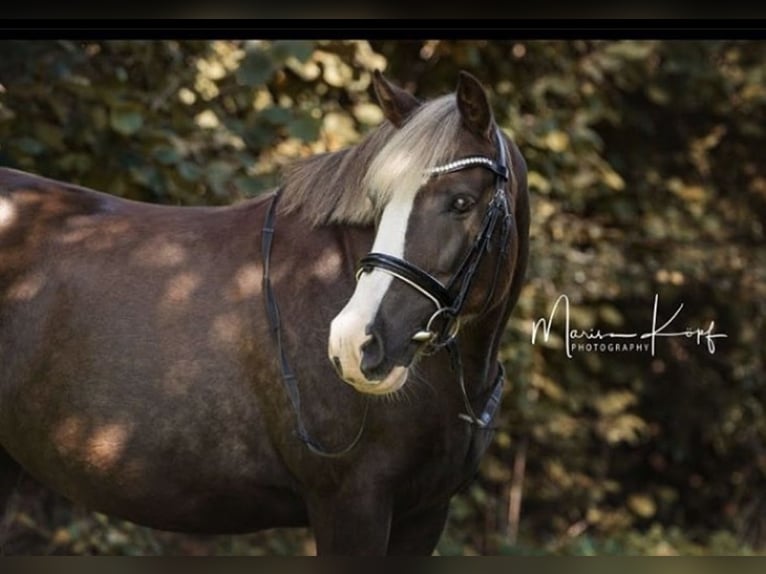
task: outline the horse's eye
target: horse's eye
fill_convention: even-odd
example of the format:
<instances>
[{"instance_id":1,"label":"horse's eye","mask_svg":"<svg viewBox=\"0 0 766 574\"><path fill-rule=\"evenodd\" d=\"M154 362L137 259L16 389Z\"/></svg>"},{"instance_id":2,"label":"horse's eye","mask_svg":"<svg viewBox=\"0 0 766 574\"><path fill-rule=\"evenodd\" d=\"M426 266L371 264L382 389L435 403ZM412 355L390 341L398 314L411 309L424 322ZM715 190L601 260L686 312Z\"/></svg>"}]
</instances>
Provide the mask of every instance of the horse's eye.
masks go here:
<instances>
[{"instance_id":1,"label":"horse's eye","mask_svg":"<svg viewBox=\"0 0 766 574\"><path fill-rule=\"evenodd\" d=\"M459 195L454 198L450 206L450 210L454 213L463 214L467 212L473 208L476 202L471 198L463 195Z\"/></svg>"}]
</instances>

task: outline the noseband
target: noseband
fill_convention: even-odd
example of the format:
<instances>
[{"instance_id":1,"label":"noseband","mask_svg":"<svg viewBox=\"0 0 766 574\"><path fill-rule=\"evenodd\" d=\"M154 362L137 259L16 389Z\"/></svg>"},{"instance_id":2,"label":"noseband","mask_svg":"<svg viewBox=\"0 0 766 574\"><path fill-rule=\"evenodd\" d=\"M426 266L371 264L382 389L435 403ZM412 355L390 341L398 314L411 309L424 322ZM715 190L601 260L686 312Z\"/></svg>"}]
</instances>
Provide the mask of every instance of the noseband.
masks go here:
<instances>
[{"instance_id":1,"label":"noseband","mask_svg":"<svg viewBox=\"0 0 766 574\"><path fill-rule=\"evenodd\" d=\"M480 230L471 248L466 255L457 271L445 286L429 273L407 261L385 253L369 253L361 259L357 271L357 280L365 273L378 269L405 283L430 300L436 308L424 327L413 336L414 341L426 343L431 352L449 345L456 337L460 329L460 316L484 254L489 251L495 230L500 226L501 240L501 255L506 252L507 242L511 227L511 213L505 189L511 173L508 166L506 143L498 127L494 132L498 148L498 160L482 156L472 156L456 160L429 170L427 175L433 177L477 167L488 169L495 174L495 191L485 213ZM492 285L485 301L485 310L492 297L501 261L499 257Z\"/></svg>"}]
</instances>

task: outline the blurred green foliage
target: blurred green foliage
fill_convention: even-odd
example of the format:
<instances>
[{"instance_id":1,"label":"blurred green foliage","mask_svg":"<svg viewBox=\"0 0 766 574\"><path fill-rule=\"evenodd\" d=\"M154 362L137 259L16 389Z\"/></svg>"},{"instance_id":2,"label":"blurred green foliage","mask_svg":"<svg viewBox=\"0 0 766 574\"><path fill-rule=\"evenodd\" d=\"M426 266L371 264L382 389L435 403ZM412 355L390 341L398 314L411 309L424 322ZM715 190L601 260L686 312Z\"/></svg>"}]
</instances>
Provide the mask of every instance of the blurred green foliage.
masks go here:
<instances>
[{"instance_id":1,"label":"blurred green foliage","mask_svg":"<svg viewBox=\"0 0 766 574\"><path fill-rule=\"evenodd\" d=\"M761 552L766 546L766 440L764 343L766 339L766 168L766 43L738 41L192 41L0 42L0 163L140 200L191 205L228 203L255 195L278 182L279 168L291 159L352 144L383 118L370 91L371 71L377 68L423 98L453 90L458 69L471 70L488 87L499 123L515 138L527 160L532 201L532 257L526 287L506 333L502 356L510 377L498 433L477 481L455 500L439 553L576 554L723 554ZM20 552L91 553L303 553L312 549L307 531L274 531L246 537L201 538L158 533L66 507L53 497L46 506L31 494L16 501L11 547ZM532 319L548 316L559 294L570 297L573 327L647 331L655 293L659 295L659 317L667 318L683 303L682 329L709 326L726 335L713 355L693 339L659 340L656 353L564 353L563 314L558 313L550 340L530 343Z\"/></svg>"}]
</instances>

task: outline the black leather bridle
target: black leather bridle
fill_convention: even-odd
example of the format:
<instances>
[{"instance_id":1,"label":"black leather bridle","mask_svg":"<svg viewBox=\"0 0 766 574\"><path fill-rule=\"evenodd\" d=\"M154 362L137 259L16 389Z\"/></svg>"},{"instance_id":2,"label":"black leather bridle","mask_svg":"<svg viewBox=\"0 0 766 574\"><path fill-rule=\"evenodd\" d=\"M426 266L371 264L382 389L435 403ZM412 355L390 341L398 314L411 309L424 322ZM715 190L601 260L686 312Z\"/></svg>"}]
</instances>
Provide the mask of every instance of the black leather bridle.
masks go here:
<instances>
[{"instance_id":1,"label":"black leather bridle","mask_svg":"<svg viewBox=\"0 0 766 574\"><path fill-rule=\"evenodd\" d=\"M456 273L446 286L428 273L406 261L383 253L371 253L361 259L357 273L357 278L363 273L379 269L410 285L434 302L437 309L427 322L425 329L415 334L413 339L424 343L433 351L446 347L450 354L452 368L457 374L466 412L458 414L460 418L482 430L493 430L489 425L499 407L504 379L503 365L498 363L492 391L479 416L475 414L466 391L461 358L455 339L460 327L460 315L483 256L489 250L493 236L499 224L501 233L501 254L506 253L512 218L504 187L510 178L505 141L498 127L494 133L498 143L498 160L480 156L470 156L432 169L428 175L436 176L478 166L491 170L495 175L495 191L486 211L479 234ZM265 310L276 347L281 376L289 399L295 413L298 437L313 453L326 458L338 458L347 455L359 444L365 429L370 400L366 397L360 425L352 441L338 450L328 450L311 438L303 420L297 379L288 362L282 336L279 309L270 277L271 250L275 230L276 208L280 195L279 189L270 203L262 230L263 286ZM502 260L499 256L490 290L483 307L490 305ZM443 318L443 325L436 331L439 318Z\"/></svg>"},{"instance_id":2,"label":"black leather bridle","mask_svg":"<svg viewBox=\"0 0 766 574\"><path fill-rule=\"evenodd\" d=\"M405 283L433 302L436 308L424 327L413 336L413 340L424 343L431 352L449 345L456 337L460 329L460 316L484 254L489 251L495 231L499 229L501 236L500 243L501 255L506 252L512 221L512 216L505 189L510 177L507 156L507 147L499 128L495 128L498 151L497 160L482 156L470 156L431 169L427 174L432 177L476 167L488 169L495 174L495 192L487 207L479 233L458 269L446 285L421 268L403 259L384 253L369 253L360 260L357 272L357 280L365 273L378 269ZM492 285L485 302L485 309L491 300L502 258L498 258Z\"/></svg>"}]
</instances>

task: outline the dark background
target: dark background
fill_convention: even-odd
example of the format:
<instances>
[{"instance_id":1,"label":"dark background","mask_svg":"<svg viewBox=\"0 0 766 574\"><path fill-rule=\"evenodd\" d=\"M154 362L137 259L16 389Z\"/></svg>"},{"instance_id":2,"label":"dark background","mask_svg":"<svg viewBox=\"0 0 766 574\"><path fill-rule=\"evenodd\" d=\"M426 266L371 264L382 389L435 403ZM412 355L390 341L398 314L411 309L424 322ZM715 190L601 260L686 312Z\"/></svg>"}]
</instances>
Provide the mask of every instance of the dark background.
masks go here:
<instances>
[{"instance_id":1,"label":"dark background","mask_svg":"<svg viewBox=\"0 0 766 574\"><path fill-rule=\"evenodd\" d=\"M190 205L229 203L254 196L278 182L279 168L293 158L349 145L382 119L371 93L371 70L381 68L393 80L424 98L452 91L459 69L472 71L488 88L498 122L517 142L527 160L532 201L532 254L527 284L507 331L502 357L509 376L498 433L477 482L453 501L450 521L438 549L441 554L683 554L762 553L766 547L766 441L764 350L766 338L766 168L766 42L729 40L537 41L6 41L0 42L0 163L143 201ZM278 530L242 537L190 537L148 530L76 508L24 481L7 519L5 553L192 554L308 554L314 549L307 530ZM563 353L563 313L558 313L550 340L531 343L531 320L548 316L558 295L570 297L572 327L622 331L649 330L656 293L661 324L683 303L676 330L709 327L726 335L713 354L693 339L660 339L655 353Z\"/></svg>"}]
</instances>

